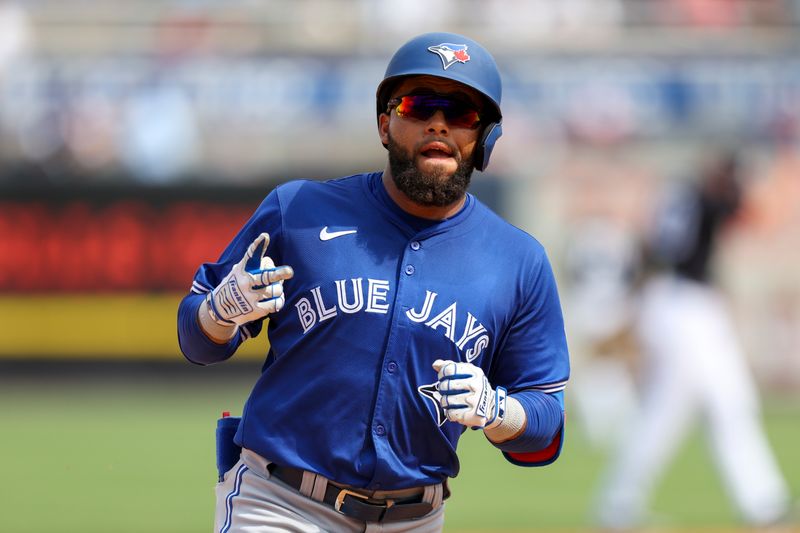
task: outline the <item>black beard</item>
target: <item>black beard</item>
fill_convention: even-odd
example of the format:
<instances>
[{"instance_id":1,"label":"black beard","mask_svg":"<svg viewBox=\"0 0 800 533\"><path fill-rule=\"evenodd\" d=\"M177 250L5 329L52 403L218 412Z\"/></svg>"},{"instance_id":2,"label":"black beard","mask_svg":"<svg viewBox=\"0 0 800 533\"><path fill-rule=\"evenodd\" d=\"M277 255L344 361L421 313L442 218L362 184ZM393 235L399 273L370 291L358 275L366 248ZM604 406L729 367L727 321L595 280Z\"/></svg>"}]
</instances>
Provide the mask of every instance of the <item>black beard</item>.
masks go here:
<instances>
[{"instance_id":1,"label":"black beard","mask_svg":"<svg viewBox=\"0 0 800 533\"><path fill-rule=\"evenodd\" d=\"M403 151L393 140L390 135L388 144L389 158L389 165L393 180L398 189L417 205L441 207L450 205L459 200L465 195L470 183L474 167L472 157L460 160L456 170L449 178L441 172L423 173L416 167L413 156Z\"/></svg>"}]
</instances>

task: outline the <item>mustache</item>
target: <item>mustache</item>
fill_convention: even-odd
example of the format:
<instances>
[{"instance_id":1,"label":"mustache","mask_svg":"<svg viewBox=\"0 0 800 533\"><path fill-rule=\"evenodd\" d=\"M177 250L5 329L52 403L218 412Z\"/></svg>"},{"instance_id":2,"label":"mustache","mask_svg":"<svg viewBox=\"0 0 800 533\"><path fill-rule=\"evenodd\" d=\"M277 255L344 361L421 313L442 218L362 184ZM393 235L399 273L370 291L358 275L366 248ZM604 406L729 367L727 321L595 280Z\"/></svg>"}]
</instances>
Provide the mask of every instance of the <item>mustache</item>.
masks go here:
<instances>
[{"instance_id":1,"label":"mustache","mask_svg":"<svg viewBox=\"0 0 800 533\"><path fill-rule=\"evenodd\" d=\"M451 155L459 160L461 159L461 154L456 145L450 139L441 137L428 137L418 142L414 147L414 153L421 153L425 147L430 145L433 143L440 143L446 145Z\"/></svg>"}]
</instances>

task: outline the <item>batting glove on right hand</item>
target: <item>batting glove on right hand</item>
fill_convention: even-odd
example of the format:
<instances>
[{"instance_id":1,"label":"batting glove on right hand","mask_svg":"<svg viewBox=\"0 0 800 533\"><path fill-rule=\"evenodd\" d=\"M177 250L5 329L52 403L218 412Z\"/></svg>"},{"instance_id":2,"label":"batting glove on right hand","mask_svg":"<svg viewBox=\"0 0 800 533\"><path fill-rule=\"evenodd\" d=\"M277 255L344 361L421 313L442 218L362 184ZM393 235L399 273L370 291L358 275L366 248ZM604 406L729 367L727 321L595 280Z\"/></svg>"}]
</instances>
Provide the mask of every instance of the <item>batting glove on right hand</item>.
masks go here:
<instances>
[{"instance_id":1,"label":"batting glove on right hand","mask_svg":"<svg viewBox=\"0 0 800 533\"><path fill-rule=\"evenodd\" d=\"M217 323L228 326L235 325L241 326L249 322L262 318L268 314L280 311L285 302L282 282L293 277L293 269L288 266L276 267L271 258L265 254L270 240L268 233L262 233L250 245L240 262L233 266L230 272L212 292L208 293L206 300L211 318ZM247 264L256 254L257 249L260 260L258 269L247 270Z\"/></svg>"},{"instance_id":2,"label":"batting glove on right hand","mask_svg":"<svg viewBox=\"0 0 800 533\"><path fill-rule=\"evenodd\" d=\"M476 365L446 360L437 360L433 363L433 367L438 373L438 390L441 396L441 404L449 420L476 429L488 429L498 426L502 421L505 411L507 394L505 387L499 387L495 391L491 386L482 369Z\"/></svg>"}]
</instances>

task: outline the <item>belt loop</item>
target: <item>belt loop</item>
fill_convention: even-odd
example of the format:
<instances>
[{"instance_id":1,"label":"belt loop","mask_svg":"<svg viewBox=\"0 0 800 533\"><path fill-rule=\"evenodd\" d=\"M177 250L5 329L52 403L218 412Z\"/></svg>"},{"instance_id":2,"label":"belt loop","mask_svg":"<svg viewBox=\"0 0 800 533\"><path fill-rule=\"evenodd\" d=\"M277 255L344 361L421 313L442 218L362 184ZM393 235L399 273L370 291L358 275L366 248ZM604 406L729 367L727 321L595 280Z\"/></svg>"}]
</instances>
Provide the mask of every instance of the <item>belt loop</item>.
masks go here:
<instances>
[{"instance_id":1,"label":"belt loop","mask_svg":"<svg viewBox=\"0 0 800 533\"><path fill-rule=\"evenodd\" d=\"M315 476L313 489L310 497L314 500L320 502L324 500L325 495L328 484L328 480L326 477L317 474Z\"/></svg>"},{"instance_id":2,"label":"belt loop","mask_svg":"<svg viewBox=\"0 0 800 533\"><path fill-rule=\"evenodd\" d=\"M302 481L300 486L298 490L303 495L310 498L312 494L314 487L316 474L308 471L304 471L302 475Z\"/></svg>"},{"instance_id":3,"label":"belt loop","mask_svg":"<svg viewBox=\"0 0 800 533\"><path fill-rule=\"evenodd\" d=\"M443 495L443 491L442 484L433 485L425 486L422 498L422 502L429 503L432 505L433 509L437 509L442 503Z\"/></svg>"},{"instance_id":4,"label":"belt loop","mask_svg":"<svg viewBox=\"0 0 800 533\"><path fill-rule=\"evenodd\" d=\"M268 478L271 476L269 466L273 463L249 449L243 448L241 454L241 458L246 465L252 470Z\"/></svg>"}]
</instances>

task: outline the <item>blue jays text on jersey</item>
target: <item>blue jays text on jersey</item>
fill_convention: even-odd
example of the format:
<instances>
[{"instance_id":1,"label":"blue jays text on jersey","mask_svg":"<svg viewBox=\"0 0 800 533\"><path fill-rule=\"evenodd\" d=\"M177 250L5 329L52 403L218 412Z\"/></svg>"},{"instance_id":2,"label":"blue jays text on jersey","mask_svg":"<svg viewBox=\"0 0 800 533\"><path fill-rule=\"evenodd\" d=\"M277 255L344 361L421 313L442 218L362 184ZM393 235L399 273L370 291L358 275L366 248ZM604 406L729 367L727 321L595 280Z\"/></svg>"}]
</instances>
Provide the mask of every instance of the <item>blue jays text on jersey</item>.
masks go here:
<instances>
[{"instance_id":1,"label":"blue jays text on jersey","mask_svg":"<svg viewBox=\"0 0 800 533\"><path fill-rule=\"evenodd\" d=\"M437 376L431 365L437 359L465 361L482 367L493 387L503 385L510 391L537 390L560 397L570 371L564 329L555 281L543 248L533 237L505 222L470 194L462 211L445 221L429 221L406 214L388 197L378 172L322 182L294 180L272 191L216 263L202 264L195 277L192 292L182 301L179 319L181 349L190 361L206 364L230 358L240 342L258 334L263 322L248 323L228 345L216 345L200 331L195 316L205 293L213 289L241 257L254 238L265 230L272 237L267 253L277 265L291 265L296 275L284 284L286 305L267 320L270 346L264 369L244 408L236 442L277 463L313 471L344 484L371 489L397 489L438 483L458 473L456 444L465 427L443 419L435 387Z\"/></svg>"},{"instance_id":2,"label":"blue jays text on jersey","mask_svg":"<svg viewBox=\"0 0 800 533\"><path fill-rule=\"evenodd\" d=\"M350 314L362 312L388 314L391 285L390 280L367 279L367 296L365 301L363 278L350 279L351 293L348 297L348 280L335 280L336 292L336 302L328 308L319 286L311 289L313 305L308 297L301 297L295 305L304 335L319 323L337 316L339 312ZM463 330L456 340L456 329L458 325L457 302L452 303L434 317L429 318L438 294L426 289L424 302L421 302L420 310L413 308L405 312L406 317L413 322L421 323L433 329L441 329L443 334L462 351L467 347L467 343L481 335L471 348L466 349L466 360L471 363L489 343L489 337L486 330L469 311L464 318Z\"/></svg>"}]
</instances>

